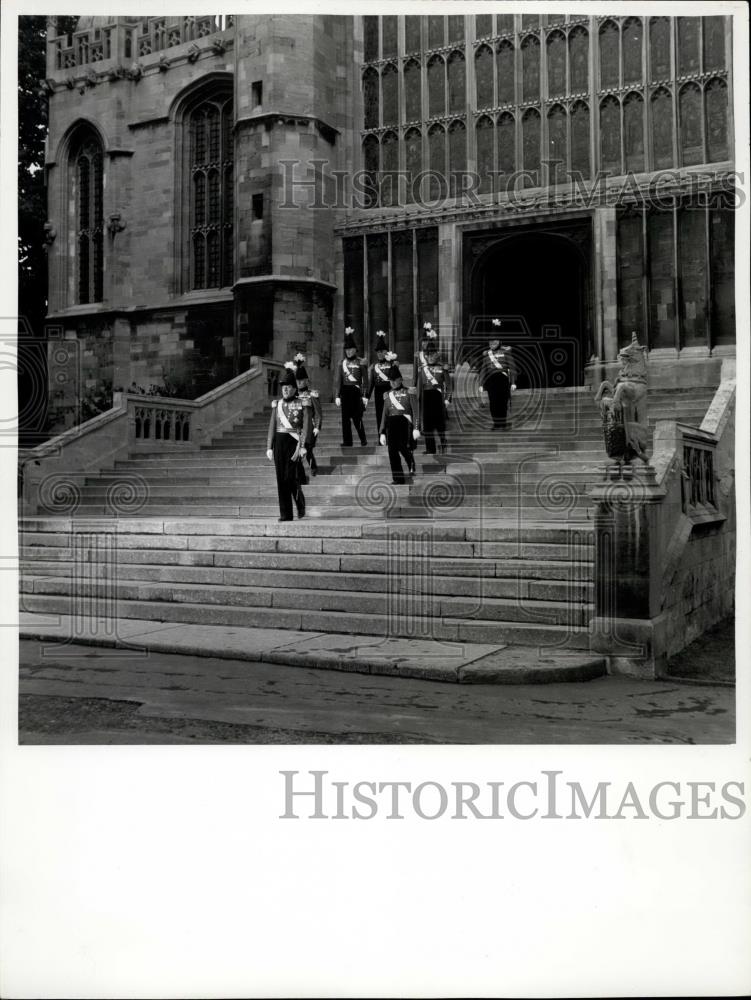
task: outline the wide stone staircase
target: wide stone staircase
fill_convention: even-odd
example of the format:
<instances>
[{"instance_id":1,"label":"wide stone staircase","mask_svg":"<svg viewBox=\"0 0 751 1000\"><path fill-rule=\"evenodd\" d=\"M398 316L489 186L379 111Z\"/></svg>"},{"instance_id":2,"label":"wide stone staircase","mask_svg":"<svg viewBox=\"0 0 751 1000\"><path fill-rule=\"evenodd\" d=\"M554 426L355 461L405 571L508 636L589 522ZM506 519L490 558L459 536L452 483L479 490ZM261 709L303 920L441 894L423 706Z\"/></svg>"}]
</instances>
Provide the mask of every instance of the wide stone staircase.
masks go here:
<instances>
[{"instance_id":1,"label":"wide stone staircase","mask_svg":"<svg viewBox=\"0 0 751 1000\"><path fill-rule=\"evenodd\" d=\"M464 401L452 412L447 452L436 456L423 455L423 441L417 442L417 474L412 484L393 487L385 448L378 446L372 409L365 414L369 445L341 448L338 409L327 405L318 453L319 473L306 489L308 516L302 521L279 524L274 472L264 453L269 410L247 419L210 445L171 450L138 446L110 472L86 478L76 511L65 516L24 517L21 525L22 611L35 613L334 633L543 647L550 652L587 651L593 606L593 535L587 487L602 478L605 460L600 423L588 389L515 394L512 430L487 431L488 416L476 400ZM714 394L709 390L651 392L649 419L672 418L698 426Z\"/></svg>"}]
</instances>

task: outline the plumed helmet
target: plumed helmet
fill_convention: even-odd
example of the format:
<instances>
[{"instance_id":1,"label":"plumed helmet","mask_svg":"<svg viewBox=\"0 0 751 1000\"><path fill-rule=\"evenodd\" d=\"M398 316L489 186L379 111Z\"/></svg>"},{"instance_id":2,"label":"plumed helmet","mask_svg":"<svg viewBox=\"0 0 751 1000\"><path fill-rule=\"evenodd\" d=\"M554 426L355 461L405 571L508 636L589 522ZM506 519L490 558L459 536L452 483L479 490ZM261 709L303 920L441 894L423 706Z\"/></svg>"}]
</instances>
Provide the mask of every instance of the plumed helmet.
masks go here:
<instances>
[{"instance_id":1,"label":"plumed helmet","mask_svg":"<svg viewBox=\"0 0 751 1000\"><path fill-rule=\"evenodd\" d=\"M374 349L376 351L386 351L388 348L385 332L379 329L376 333L376 339Z\"/></svg>"},{"instance_id":2,"label":"plumed helmet","mask_svg":"<svg viewBox=\"0 0 751 1000\"><path fill-rule=\"evenodd\" d=\"M310 379L306 368L303 363L298 363L296 370L296 378L298 382Z\"/></svg>"},{"instance_id":3,"label":"plumed helmet","mask_svg":"<svg viewBox=\"0 0 751 1000\"><path fill-rule=\"evenodd\" d=\"M393 360L387 374L390 381L395 381L402 378L402 375L398 366L395 359Z\"/></svg>"},{"instance_id":4,"label":"plumed helmet","mask_svg":"<svg viewBox=\"0 0 751 1000\"><path fill-rule=\"evenodd\" d=\"M344 349L357 349L357 344L353 336L354 332L354 328L348 327L345 330Z\"/></svg>"},{"instance_id":5,"label":"plumed helmet","mask_svg":"<svg viewBox=\"0 0 751 1000\"><path fill-rule=\"evenodd\" d=\"M296 387L297 383L296 374L296 367L292 361L285 364L285 368L279 380L279 386L290 385Z\"/></svg>"}]
</instances>

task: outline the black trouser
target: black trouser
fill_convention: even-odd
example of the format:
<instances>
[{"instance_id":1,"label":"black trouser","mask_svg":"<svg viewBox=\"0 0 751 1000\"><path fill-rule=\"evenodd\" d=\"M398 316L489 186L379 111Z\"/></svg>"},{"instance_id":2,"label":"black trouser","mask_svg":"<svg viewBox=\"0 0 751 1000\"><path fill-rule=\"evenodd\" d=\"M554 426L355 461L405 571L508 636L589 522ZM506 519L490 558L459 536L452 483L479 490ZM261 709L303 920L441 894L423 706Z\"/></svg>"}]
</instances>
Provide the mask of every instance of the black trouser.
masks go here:
<instances>
[{"instance_id":1,"label":"black trouser","mask_svg":"<svg viewBox=\"0 0 751 1000\"><path fill-rule=\"evenodd\" d=\"M435 434L438 433L442 447L446 446L446 418L443 394L441 390L436 388L423 389L422 398L422 432L425 439L425 449L427 453L435 454L436 450Z\"/></svg>"},{"instance_id":2,"label":"black trouser","mask_svg":"<svg viewBox=\"0 0 751 1000\"><path fill-rule=\"evenodd\" d=\"M313 471L317 470L317 464L314 453L314 449L317 442L317 437L313 436L309 444L305 445L305 453L308 463L308 464Z\"/></svg>"},{"instance_id":3,"label":"black trouser","mask_svg":"<svg viewBox=\"0 0 751 1000\"><path fill-rule=\"evenodd\" d=\"M280 513L280 517L291 520L293 516L293 500L297 508L299 517L305 512L305 502L301 487L305 480L305 476L300 459L293 462L291 458L298 446L298 441L287 432L277 432L274 437L273 444L273 455L276 474Z\"/></svg>"},{"instance_id":4,"label":"black trouser","mask_svg":"<svg viewBox=\"0 0 751 1000\"><path fill-rule=\"evenodd\" d=\"M365 431L362 424L363 404L360 386L343 386L340 396L341 404L342 432L343 444L350 447L353 443L351 425L353 424L358 434L360 442L363 446L367 443Z\"/></svg>"},{"instance_id":5,"label":"black trouser","mask_svg":"<svg viewBox=\"0 0 751 1000\"><path fill-rule=\"evenodd\" d=\"M392 473L392 478L395 483L404 483L406 480L400 457L404 458L408 471L414 471L412 424L405 416L393 415L388 418L386 425L386 433L389 459Z\"/></svg>"},{"instance_id":6,"label":"black trouser","mask_svg":"<svg viewBox=\"0 0 751 1000\"><path fill-rule=\"evenodd\" d=\"M376 428L376 436L379 436L379 430L381 423L385 395L390 389L389 383L383 384L376 382L373 393L375 398Z\"/></svg>"},{"instance_id":7,"label":"black trouser","mask_svg":"<svg viewBox=\"0 0 751 1000\"><path fill-rule=\"evenodd\" d=\"M484 387L488 395L490 411L494 428L504 428L507 423L507 412L510 395L510 378L501 372L489 375Z\"/></svg>"}]
</instances>

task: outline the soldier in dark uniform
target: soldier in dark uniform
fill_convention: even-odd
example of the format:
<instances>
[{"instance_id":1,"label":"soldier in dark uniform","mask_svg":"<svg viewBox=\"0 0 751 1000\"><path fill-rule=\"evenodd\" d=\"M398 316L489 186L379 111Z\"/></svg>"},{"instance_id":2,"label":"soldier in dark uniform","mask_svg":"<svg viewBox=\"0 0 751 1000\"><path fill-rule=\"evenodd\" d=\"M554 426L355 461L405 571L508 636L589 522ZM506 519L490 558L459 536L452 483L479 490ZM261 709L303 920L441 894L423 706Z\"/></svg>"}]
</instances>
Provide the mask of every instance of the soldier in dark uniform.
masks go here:
<instances>
[{"instance_id":1,"label":"soldier in dark uniform","mask_svg":"<svg viewBox=\"0 0 751 1000\"><path fill-rule=\"evenodd\" d=\"M293 500L300 518L305 517L305 503L302 488L306 480L301 458L304 443L312 433L312 406L310 400L303 400L299 398L294 371L286 369L280 380L282 398L273 401L267 441L267 458L275 463L280 512L280 521L291 521L293 517Z\"/></svg>"},{"instance_id":2,"label":"soldier in dark uniform","mask_svg":"<svg viewBox=\"0 0 751 1000\"><path fill-rule=\"evenodd\" d=\"M367 400L375 393L376 426L380 434L381 419L383 408L384 394L389 391L390 385L388 374L390 363L387 359L388 348L383 331L377 331L375 347L376 360L369 368L369 386L367 394Z\"/></svg>"},{"instance_id":3,"label":"soldier in dark uniform","mask_svg":"<svg viewBox=\"0 0 751 1000\"><path fill-rule=\"evenodd\" d=\"M357 355L357 346L352 335L354 331L348 327L345 331L345 340L344 344L345 356L339 367L339 382L337 395L335 401L336 405L341 407L343 446L348 447L352 445L352 437L351 424L356 428L361 445L366 445L367 441L362 419L368 400L363 396L367 391L367 370L365 360Z\"/></svg>"},{"instance_id":4,"label":"soldier in dark uniform","mask_svg":"<svg viewBox=\"0 0 751 1000\"><path fill-rule=\"evenodd\" d=\"M413 371L413 385L417 386L419 367L425 363L425 352L427 347L437 336L430 322L423 323L423 330L420 339L419 348L418 352L414 354Z\"/></svg>"},{"instance_id":5,"label":"soldier in dark uniform","mask_svg":"<svg viewBox=\"0 0 751 1000\"><path fill-rule=\"evenodd\" d=\"M318 391L310 388L309 376L305 367L305 356L299 353L294 358L296 382L300 398L304 401L310 400L312 410L311 433L309 439L304 440L305 455L312 475L317 476L317 464L314 453L314 449L322 426L322 408Z\"/></svg>"},{"instance_id":6,"label":"soldier in dark uniform","mask_svg":"<svg viewBox=\"0 0 751 1000\"><path fill-rule=\"evenodd\" d=\"M480 392L487 392L492 420L492 429L507 428L507 413L511 392L516 389L514 365L510 347L501 345L500 337L494 334L489 341L489 348L483 354L479 372ZM501 321L494 318L493 325L496 329L500 329Z\"/></svg>"},{"instance_id":7,"label":"soldier in dark uniform","mask_svg":"<svg viewBox=\"0 0 751 1000\"><path fill-rule=\"evenodd\" d=\"M390 389L385 395L382 415L379 429L381 445L388 445L388 451L393 484L402 484L407 481L401 462L402 456L405 461L408 473L413 474L415 470L413 451L413 443L420 435L416 422L412 397L407 389L403 386L402 376L394 355L388 373Z\"/></svg>"},{"instance_id":8,"label":"soldier in dark uniform","mask_svg":"<svg viewBox=\"0 0 751 1000\"><path fill-rule=\"evenodd\" d=\"M436 454L435 434L439 435L441 453L446 452L446 405L451 402L451 379L448 366L439 356L435 333L426 347L425 351L420 353L420 362L417 375L417 389L419 420L419 427L425 439L425 454Z\"/></svg>"}]
</instances>

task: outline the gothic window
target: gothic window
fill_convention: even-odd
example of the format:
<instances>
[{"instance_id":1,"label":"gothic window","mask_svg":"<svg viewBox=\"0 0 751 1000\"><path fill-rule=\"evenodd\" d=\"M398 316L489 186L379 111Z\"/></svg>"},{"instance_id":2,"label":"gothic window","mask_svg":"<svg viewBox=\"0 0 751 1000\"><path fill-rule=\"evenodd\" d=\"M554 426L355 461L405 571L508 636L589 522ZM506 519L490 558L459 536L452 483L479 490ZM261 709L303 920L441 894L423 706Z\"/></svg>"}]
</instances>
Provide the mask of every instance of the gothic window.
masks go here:
<instances>
[{"instance_id":1,"label":"gothic window","mask_svg":"<svg viewBox=\"0 0 751 1000\"><path fill-rule=\"evenodd\" d=\"M475 15L475 37L478 39L487 37L493 35L492 15Z\"/></svg>"},{"instance_id":2,"label":"gothic window","mask_svg":"<svg viewBox=\"0 0 751 1000\"><path fill-rule=\"evenodd\" d=\"M710 209L710 234L711 323L713 344L735 344L735 291L734 268L734 232L735 212L727 209Z\"/></svg>"},{"instance_id":3,"label":"gothic window","mask_svg":"<svg viewBox=\"0 0 751 1000\"><path fill-rule=\"evenodd\" d=\"M382 137L381 162L381 169L380 204L386 206L394 206L398 204L398 143L397 136L393 131L389 131Z\"/></svg>"},{"instance_id":4,"label":"gothic window","mask_svg":"<svg viewBox=\"0 0 751 1000\"><path fill-rule=\"evenodd\" d=\"M700 28L700 19L696 17L678 17L677 21L678 31L678 75L682 76L699 72L700 67L699 56Z\"/></svg>"},{"instance_id":5,"label":"gothic window","mask_svg":"<svg viewBox=\"0 0 751 1000\"><path fill-rule=\"evenodd\" d=\"M564 108L560 105L553 105L548 114L548 138L549 184L561 183L565 182L568 165L567 144L567 117Z\"/></svg>"},{"instance_id":6,"label":"gothic window","mask_svg":"<svg viewBox=\"0 0 751 1000\"><path fill-rule=\"evenodd\" d=\"M379 124L379 80L377 71L372 68L368 68L363 75L364 126L366 129L377 128Z\"/></svg>"},{"instance_id":7,"label":"gothic window","mask_svg":"<svg viewBox=\"0 0 751 1000\"><path fill-rule=\"evenodd\" d=\"M589 179L591 174L590 167L590 138L589 107L582 101L577 101L573 107L571 115L571 170L580 173L583 179Z\"/></svg>"},{"instance_id":8,"label":"gothic window","mask_svg":"<svg viewBox=\"0 0 751 1000\"><path fill-rule=\"evenodd\" d=\"M547 37L548 93L550 97L560 97L566 93L566 40L562 32L554 31Z\"/></svg>"},{"instance_id":9,"label":"gothic window","mask_svg":"<svg viewBox=\"0 0 751 1000\"><path fill-rule=\"evenodd\" d=\"M504 39L499 45L497 51L498 101L499 105L514 104L515 98L514 45L509 41Z\"/></svg>"},{"instance_id":10,"label":"gothic window","mask_svg":"<svg viewBox=\"0 0 751 1000\"><path fill-rule=\"evenodd\" d=\"M384 59L395 58L397 55L397 31L398 19L396 15L382 16L382 52L381 57Z\"/></svg>"},{"instance_id":11,"label":"gothic window","mask_svg":"<svg viewBox=\"0 0 751 1000\"><path fill-rule=\"evenodd\" d=\"M624 346L630 342L631 332L635 330L640 331L644 329L644 291L643 287L644 263L643 214L638 211L619 211L617 215L617 277L619 345Z\"/></svg>"},{"instance_id":12,"label":"gothic window","mask_svg":"<svg viewBox=\"0 0 751 1000\"><path fill-rule=\"evenodd\" d=\"M498 167L499 173L507 177L515 172L515 117L509 113L504 113L499 117L497 128L498 160Z\"/></svg>"},{"instance_id":13,"label":"gothic window","mask_svg":"<svg viewBox=\"0 0 751 1000\"><path fill-rule=\"evenodd\" d=\"M627 172L641 172L645 169L644 156L644 103L640 94L633 92L626 97L623 106L624 132L625 163Z\"/></svg>"},{"instance_id":14,"label":"gothic window","mask_svg":"<svg viewBox=\"0 0 751 1000\"><path fill-rule=\"evenodd\" d=\"M413 201L422 200L418 182L418 178L422 170L422 135L419 129L412 128L407 131L405 138L405 166L407 173L407 201Z\"/></svg>"},{"instance_id":15,"label":"gothic window","mask_svg":"<svg viewBox=\"0 0 751 1000\"><path fill-rule=\"evenodd\" d=\"M707 279L706 268L707 215L699 206L688 204L678 212L678 273L680 284L679 300L681 320L681 346L702 346L707 344Z\"/></svg>"},{"instance_id":16,"label":"gothic window","mask_svg":"<svg viewBox=\"0 0 751 1000\"><path fill-rule=\"evenodd\" d=\"M467 169L466 127L461 121L453 121L449 128L449 159L450 181L450 193L452 197L457 197L463 189L464 182L463 177Z\"/></svg>"},{"instance_id":17,"label":"gothic window","mask_svg":"<svg viewBox=\"0 0 751 1000\"><path fill-rule=\"evenodd\" d=\"M600 154L602 171L612 176L618 176L621 172L621 146L620 105L618 99L613 96L609 96L600 103Z\"/></svg>"},{"instance_id":18,"label":"gothic window","mask_svg":"<svg viewBox=\"0 0 751 1000\"><path fill-rule=\"evenodd\" d=\"M445 79L445 66L442 57L436 55L429 60L428 67L428 87L429 117L443 116L446 112Z\"/></svg>"},{"instance_id":19,"label":"gothic window","mask_svg":"<svg viewBox=\"0 0 751 1000\"><path fill-rule=\"evenodd\" d=\"M707 85L705 91L708 162L715 162L728 160L727 89L725 82L719 79L711 79Z\"/></svg>"},{"instance_id":20,"label":"gothic window","mask_svg":"<svg viewBox=\"0 0 751 1000\"><path fill-rule=\"evenodd\" d=\"M524 115L522 121L522 148L523 160L522 169L532 175L525 179L525 186L538 187L540 182L539 174L540 166L541 124L540 115L535 109L529 109Z\"/></svg>"},{"instance_id":21,"label":"gothic window","mask_svg":"<svg viewBox=\"0 0 751 1000\"><path fill-rule=\"evenodd\" d=\"M404 84L406 107L406 121L416 121L422 119L422 89L421 66L415 59L409 59L404 68Z\"/></svg>"},{"instance_id":22,"label":"gothic window","mask_svg":"<svg viewBox=\"0 0 751 1000\"><path fill-rule=\"evenodd\" d=\"M464 42L464 15L448 16L448 27L449 43Z\"/></svg>"},{"instance_id":23,"label":"gothic window","mask_svg":"<svg viewBox=\"0 0 751 1000\"><path fill-rule=\"evenodd\" d=\"M441 15L437 16L428 16L428 45L429 49L439 48L445 46L445 30L444 17Z\"/></svg>"},{"instance_id":24,"label":"gothic window","mask_svg":"<svg viewBox=\"0 0 751 1000\"><path fill-rule=\"evenodd\" d=\"M618 88L619 84L619 27L612 21L606 21L602 26L599 33L600 77L600 89Z\"/></svg>"},{"instance_id":25,"label":"gothic window","mask_svg":"<svg viewBox=\"0 0 751 1000\"><path fill-rule=\"evenodd\" d=\"M405 17L405 48L407 52L417 52L422 49L421 34L421 17L412 15Z\"/></svg>"},{"instance_id":26,"label":"gothic window","mask_svg":"<svg viewBox=\"0 0 751 1000\"><path fill-rule=\"evenodd\" d=\"M725 37L724 18L720 16L702 18L703 34L703 72L709 72L715 70L721 70L725 68Z\"/></svg>"},{"instance_id":27,"label":"gothic window","mask_svg":"<svg viewBox=\"0 0 751 1000\"><path fill-rule=\"evenodd\" d=\"M81 130L78 140L71 150L71 185L76 215L77 285L77 301L81 304L103 301L103 147L98 137L91 129Z\"/></svg>"},{"instance_id":28,"label":"gothic window","mask_svg":"<svg viewBox=\"0 0 751 1000\"><path fill-rule=\"evenodd\" d=\"M673 122L672 99L670 92L664 88L660 88L651 96L651 123L653 162L653 169L662 169L673 166Z\"/></svg>"},{"instance_id":29,"label":"gothic window","mask_svg":"<svg viewBox=\"0 0 751 1000\"><path fill-rule=\"evenodd\" d=\"M396 67L392 64L387 64L383 70L382 77L383 119L383 125L391 125L398 123L398 73Z\"/></svg>"},{"instance_id":30,"label":"gothic window","mask_svg":"<svg viewBox=\"0 0 751 1000\"><path fill-rule=\"evenodd\" d=\"M366 207L374 207L377 203L377 180L380 163L378 139L371 135L366 137L363 143L363 164L365 175L364 191Z\"/></svg>"},{"instance_id":31,"label":"gothic window","mask_svg":"<svg viewBox=\"0 0 751 1000\"><path fill-rule=\"evenodd\" d=\"M698 85L694 83L689 83L682 88L679 94L679 116L681 144L681 161L683 166L695 165L704 162L702 127L702 98L701 91Z\"/></svg>"},{"instance_id":32,"label":"gothic window","mask_svg":"<svg viewBox=\"0 0 751 1000\"><path fill-rule=\"evenodd\" d=\"M475 55L476 104L477 108L494 107L493 80L493 52L487 45L481 45Z\"/></svg>"},{"instance_id":33,"label":"gothic window","mask_svg":"<svg viewBox=\"0 0 751 1000\"><path fill-rule=\"evenodd\" d=\"M192 194L190 228L190 240L193 251L193 261L191 286L195 289L225 287L233 282L234 275L232 250L233 198L231 187L233 155L231 135L232 100L224 96L204 101L192 110L189 119L190 149L190 174L192 181Z\"/></svg>"},{"instance_id":34,"label":"gothic window","mask_svg":"<svg viewBox=\"0 0 751 1000\"><path fill-rule=\"evenodd\" d=\"M642 42L643 32L641 18L629 18L624 24L622 32L623 74L623 82L626 86L642 81Z\"/></svg>"},{"instance_id":35,"label":"gothic window","mask_svg":"<svg viewBox=\"0 0 751 1000\"><path fill-rule=\"evenodd\" d=\"M464 56L459 52L454 52L449 56L448 64L449 113L462 113L466 107L466 73Z\"/></svg>"},{"instance_id":36,"label":"gothic window","mask_svg":"<svg viewBox=\"0 0 751 1000\"><path fill-rule=\"evenodd\" d=\"M379 57L379 25L377 16L365 16L363 19L364 43L364 62L370 62L377 61Z\"/></svg>"},{"instance_id":37,"label":"gothic window","mask_svg":"<svg viewBox=\"0 0 751 1000\"><path fill-rule=\"evenodd\" d=\"M528 35L522 43L522 69L523 101L538 101L540 94L540 43L536 36Z\"/></svg>"},{"instance_id":38,"label":"gothic window","mask_svg":"<svg viewBox=\"0 0 751 1000\"><path fill-rule=\"evenodd\" d=\"M671 76L670 69L670 23L667 17L652 17L650 21L650 79L655 82L665 80Z\"/></svg>"},{"instance_id":39,"label":"gothic window","mask_svg":"<svg viewBox=\"0 0 751 1000\"><path fill-rule=\"evenodd\" d=\"M494 169L494 124L491 118L483 115L476 123L476 157L477 171L480 179L479 190L481 194L492 190L492 176Z\"/></svg>"},{"instance_id":40,"label":"gothic window","mask_svg":"<svg viewBox=\"0 0 751 1000\"><path fill-rule=\"evenodd\" d=\"M430 182L430 200L437 200L446 196L447 191L446 184L446 137L444 128L436 124L431 127L428 136L429 169L431 173Z\"/></svg>"},{"instance_id":41,"label":"gothic window","mask_svg":"<svg viewBox=\"0 0 751 1000\"><path fill-rule=\"evenodd\" d=\"M589 90L589 36L586 29L580 26L575 28L570 32L568 43L569 47L570 89L572 93L582 93Z\"/></svg>"},{"instance_id":42,"label":"gothic window","mask_svg":"<svg viewBox=\"0 0 751 1000\"><path fill-rule=\"evenodd\" d=\"M522 30L534 30L540 27L540 15L522 15Z\"/></svg>"},{"instance_id":43,"label":"gothic window","mask_svg":"<svg viewBox=\"0 0 751 1000\"><path fill-rule=\"evenodd\" d=\"M497 29L499 35L510 34L514 32L514 20L513 15L497 15Z\"/></svg>"}]
</instances>

